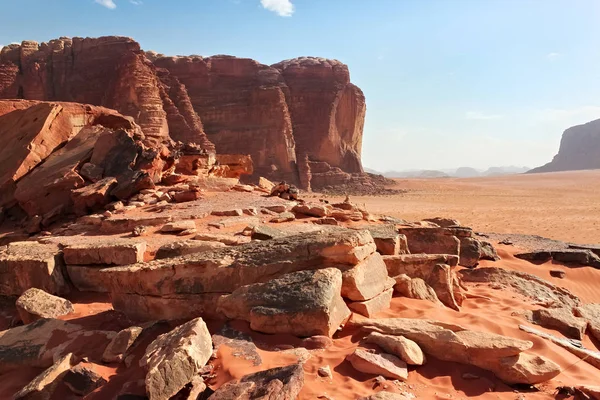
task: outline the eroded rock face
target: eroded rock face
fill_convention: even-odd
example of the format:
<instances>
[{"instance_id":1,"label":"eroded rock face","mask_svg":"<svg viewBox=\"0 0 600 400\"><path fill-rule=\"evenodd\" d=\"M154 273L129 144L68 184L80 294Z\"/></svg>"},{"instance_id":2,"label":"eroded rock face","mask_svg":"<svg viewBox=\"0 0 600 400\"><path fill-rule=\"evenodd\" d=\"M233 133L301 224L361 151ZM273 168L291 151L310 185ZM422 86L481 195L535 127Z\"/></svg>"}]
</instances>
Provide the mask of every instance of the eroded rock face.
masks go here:
<instances>
[{"instance_id":1,"label":"eroded rock face","mask_svg":"<svg viewBox=\"0 0 600 400\"><path fill-rule=\"evenodd\" d=\"M286 400L293 400L297 398L304 384L304 372L300 363L288 366L270 369L247 375L239 380L227 383L219 388L214 394L210 396L210 400L229 400L233 399L246 400L264 398Z\"/></svg>"},{"instance_id":2,"label":"eroded rock face","mask_svg":"<svg viewBox=\"0 0 600 400\"><path fill-rule=\"evenodd\" d=\"M302 271L289 274L265 283L245 286L220 299L218 307L228 318L248 320L253 330L268 333L286 333L302 336L324 335L332 336L341 324L350 314L340 294L342 285L342 275L339 270L330 268L316 271Z\"/></svg>"},{"instance_id":3,"label":"eroded rock face","mask_svg":"<svg viewBox=\"0 0 600 400\"><path fill-rule=\"evenodd\" d=\"M197 375L199 370L208 362L212 353L212 340L205 323L201 318L197 318L176 328L171 332L161 335L147 347L145 354L140 361L140 366L145 367L147 371L146 380L146 389L148 396L151 400L167 400L177 393Z\"/></svg>"},{"instance_id":4,"label":"eroded rock face","mask_svg":"<svg viewBox=\"0 0 600 400\"><path fill-rule=\"evenodd\" d=\"M577 170L596 169L600 168L600 120L596 120L587 123L569 128L563 134L558 153L551 162L543 166L528 171L528 173L551 172L560 171Z\"/></svg>"}]
</instances>

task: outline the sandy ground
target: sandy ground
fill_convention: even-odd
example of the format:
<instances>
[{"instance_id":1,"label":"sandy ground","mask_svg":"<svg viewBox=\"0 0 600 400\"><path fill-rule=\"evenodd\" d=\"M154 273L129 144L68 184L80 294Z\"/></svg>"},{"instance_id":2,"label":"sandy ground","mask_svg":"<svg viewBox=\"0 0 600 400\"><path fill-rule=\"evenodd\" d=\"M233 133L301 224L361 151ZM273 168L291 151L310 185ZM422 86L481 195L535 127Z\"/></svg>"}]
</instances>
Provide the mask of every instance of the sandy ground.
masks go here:
<instances>
[{"instance_id":1,"label":"sandy ground","mask_svg":"<svg viewBox=\"0 0 600 400\"><path fill-rule=\"evenodd\" d=\"M411 221L436 216L458 219L462 224L483 232L534 234L554 239L579 243L600 243L600 170L582 171L465 179L452 178L432 179L397 179L395 188L409 191L401 195L374 197L352 197L353 201L366 204L369 212L386 214Z\"/></svg>"}]
</instances>

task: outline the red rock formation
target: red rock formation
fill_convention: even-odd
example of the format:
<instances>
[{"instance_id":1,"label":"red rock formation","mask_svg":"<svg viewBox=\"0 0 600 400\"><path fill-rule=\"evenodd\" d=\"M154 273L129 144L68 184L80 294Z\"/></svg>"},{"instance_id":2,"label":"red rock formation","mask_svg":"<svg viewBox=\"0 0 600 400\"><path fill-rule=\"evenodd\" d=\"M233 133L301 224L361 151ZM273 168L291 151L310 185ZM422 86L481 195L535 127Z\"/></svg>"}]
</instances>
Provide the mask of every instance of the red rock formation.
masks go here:
<instances>
[{"instance_id":1,"label":"red rock formation","mask_svg":"<svg viewBox=\"0 0 600 400\"><path fill-rule=\"evenodd\" d=\"M141 127L147 138L147 143L153 143L169 140L169 128L167 120L175 120L180 113L190 120L194 118L178 110L180 99L170 100L167 93L173 90L163 87L154 67L141 50L139 44L130 38L118 37L103 37L98 39L84 38L64 38L53 40L48 43L24 42L20 45L11 45L4 48L0 54L0 98L5 98L53 101L66 101L91 104L114 109L125 115L132 116ZM183 126L175 124L174 129L174 136L196 137L198 143L209 144L200 127L191 134L177 132Z\"/></svg>"},{"instance_id":2,"label":"red rock formation","mask_svg":"<svg viewBox=\"0 0 600 400\"><path fill-rule=\"evenodd\" d=\"M195 111L199 114L209 139L215 144L218 153L229 154L251 154L254 163L256 175L266 175L297 181L295 146L285 93L287 89L278 70L252 60L225 56L205 57L167 57L157 58L154 62L157 66L166 69L186 87Z\"/></svg>"},{"instance_id":3,"label":"red rock formation","mask_svg":"<svg viewBox=\"0 0 600 400\"><path fill-rule=\"evenodd\" d=\"M326 162L332 167L337 167L348 173L362 173L361 154L363 129L366 110L365 98L361 90L350 82L348 66L338 61L311 57L304 57L278 63L272 66L281 71L290 92L288 102L293 124L297 158L301 160L304 155L308 155L310 161Z\"/></svg>"},{"instance_id":4,"label":"red rock formation","mask_svg":"<svg viewBox=\"0 0 600 400\"><path fill-rule=\"evenodd\" d=\"M563 133L558 154L554 157L552 161L542 166L532 169L528 173L554 172L559 171L579 170L600 169L600 120L596 120L587 123L569 128Z\"/></svg>"}]
</instances>

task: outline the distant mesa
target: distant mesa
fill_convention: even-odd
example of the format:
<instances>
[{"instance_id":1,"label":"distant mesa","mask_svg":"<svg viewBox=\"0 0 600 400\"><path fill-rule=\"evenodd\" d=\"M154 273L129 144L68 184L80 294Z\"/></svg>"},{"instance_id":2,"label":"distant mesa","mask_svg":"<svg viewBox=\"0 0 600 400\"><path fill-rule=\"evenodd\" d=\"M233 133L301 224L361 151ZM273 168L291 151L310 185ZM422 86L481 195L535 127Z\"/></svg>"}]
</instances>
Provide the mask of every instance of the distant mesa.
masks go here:
<instances>
[{"instance_id":1,"label":"distant mesa","mask_svg":"<svg viewBox=\"0 0 600 400\"><path fill-rule=\"evenodd\" d=\"M540 167L534 168L529 173L555 172L562 171L600 169L600 119L569 128L563 133L558 154L554 157L552 161Z\"/></svg>"}]
</instances>

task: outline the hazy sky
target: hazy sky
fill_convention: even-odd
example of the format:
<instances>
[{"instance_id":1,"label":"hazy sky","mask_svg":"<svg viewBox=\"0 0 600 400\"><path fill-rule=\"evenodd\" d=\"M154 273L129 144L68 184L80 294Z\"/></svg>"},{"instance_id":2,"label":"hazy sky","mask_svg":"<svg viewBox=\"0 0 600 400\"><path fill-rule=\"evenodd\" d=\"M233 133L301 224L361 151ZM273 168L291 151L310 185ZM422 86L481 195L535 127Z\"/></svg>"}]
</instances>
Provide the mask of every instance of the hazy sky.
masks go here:
<instances>
[{"instance_id":1,"label":"hazy sky","mask_svg":"<svg viewBox=\"0 0 600 400\"><path fill-rule=\"evenodd\" d=\"M379 170L436 169L469 166L483 168L502 165L537 166L549 161L557 151L562 131L570 126L600 118L600 0L167 0L1 0L0 44L30 40L43 41L62 36L126 35L137 39L144 49L169 54L228 54L253 58L267 64L298 56L311 55L339 59L349 65L353 81L365 91L368 107L363 156L365 166Z\"/></svg>"}]
</instances>

